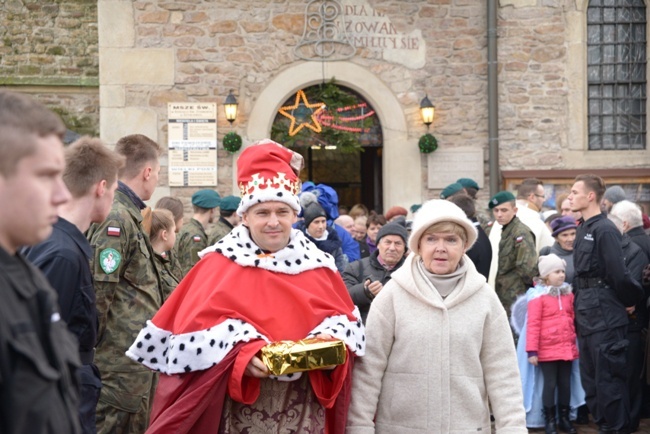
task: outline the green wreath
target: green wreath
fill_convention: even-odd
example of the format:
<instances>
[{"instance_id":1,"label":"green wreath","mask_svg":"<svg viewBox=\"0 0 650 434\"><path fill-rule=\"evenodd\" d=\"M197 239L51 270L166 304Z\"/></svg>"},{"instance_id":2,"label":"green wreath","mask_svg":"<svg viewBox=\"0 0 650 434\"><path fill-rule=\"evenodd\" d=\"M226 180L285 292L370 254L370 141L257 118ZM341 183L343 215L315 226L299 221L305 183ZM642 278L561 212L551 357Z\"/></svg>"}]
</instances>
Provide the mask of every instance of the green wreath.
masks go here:
<instances>
[{"instance_id":1,"label":"green wreath","mask_svg":"<svg viewBox=\"0 0 650 434\"><path fill-rule=\"evenodd\" d=\"M419 140L418 144L419 148L422 153L430 153L436 150L438 146L436 138L432 134L428 133L422 136Z\"/></svg>"},{"instance_id":2,"label":"green wreath","mask_svg":"<svg viewBox=\"0 0 650 434\"><path fill-rule=\"evenodd\" d=\"M241 148L242 142L242 138L235 132L229 132L224 136L223 141L223 146L228 152L233 153L237 152Z\"/></svg>"}]
</instances>

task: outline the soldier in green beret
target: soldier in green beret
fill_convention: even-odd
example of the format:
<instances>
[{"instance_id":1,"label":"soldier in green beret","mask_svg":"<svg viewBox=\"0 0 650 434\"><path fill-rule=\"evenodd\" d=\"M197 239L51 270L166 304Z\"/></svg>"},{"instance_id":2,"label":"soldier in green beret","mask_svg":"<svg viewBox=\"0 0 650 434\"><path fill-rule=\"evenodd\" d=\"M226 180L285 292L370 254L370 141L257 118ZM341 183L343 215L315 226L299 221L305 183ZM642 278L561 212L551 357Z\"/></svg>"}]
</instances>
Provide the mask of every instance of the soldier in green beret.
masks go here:
<instances>
[{"instance_id":1,"label":"soldier in green beret","mask_svg":"<svg viewBox=\"0 0 650 434\"><path fill-rule=\"evenodd\" d=\"M456 182L447 186L442 190L440 195L440 199L448 199L453 195L462 193L464 194L466 193L464 187L460 183Z\"/></svg>"},{"instance_id":2,"label":"soldier in green beret","mask_svg":"<svg viewBox=\"0 0 650 434\"><path fill-rule=\"evenodd\" d=\"M239 197L231 195L223 198L220 205L220 218L209 233L208 240L208 246L213 245L227 235L235 226L239 225L241 220L236 211L241 201Z\"/></svg>"},{"instance_id":3,"label":"soldier in green beret","mask_svg":"<svg viewBox=\"0 0 650 434\"><path fill-rule=\"evenodd\" d=\"M508 191L501 191L490 200L488 206L492 211L498 223L503 226L499 244L498 267L495 282L495 289L501 302L508 313L517 296L525 293L529 287L533 286L532 278L538 274L537 261L538 256L535 246L535 237L528 227L521 222L516 215L517 211L515 195Z\"/></svg>"},{"instance_id":4,"label":"soldier in green beret","mask_svg":"<svg viewBox=\"0 0 650 434\"><path fill-rule=\"evenodd\" d=\"M192 219L182 227L178 235L175 246L175 251L181 266L182 276L176 276L182 279L199 260L198 253L210 245L208 242L208 236L206 230L213 221L216 214L217 209L220 205L221 199L218 193L211 189L204 189L196 192L192 195L193 215Z\"/></svg>"},{"instance_id":5,"label":"soldier in green beret","mask_svg":"<svg viewBox=\"0 0 650 434\"><path fill-rule=\"evenodd\" d=\"M142 369L125 356L125 350L137 335L141 326L155 314L162 304L163 298L160 279L148 233L144 229L142 212L146 207L144 200L150 199L158 183L160 147L157 143L145 136L137 134L120 138L115 147L115 151L126 158L126 166L120 170L117 190L110 213L104 222L90 227L87 236L95 252L91 262L94 280L99 324L95 363L99 369L103 383L96 414L97 430L98 434L111 433L144 433L149 423L149 415L157 379L156 375L146 368Z\"/></svg>"}]
</instances>

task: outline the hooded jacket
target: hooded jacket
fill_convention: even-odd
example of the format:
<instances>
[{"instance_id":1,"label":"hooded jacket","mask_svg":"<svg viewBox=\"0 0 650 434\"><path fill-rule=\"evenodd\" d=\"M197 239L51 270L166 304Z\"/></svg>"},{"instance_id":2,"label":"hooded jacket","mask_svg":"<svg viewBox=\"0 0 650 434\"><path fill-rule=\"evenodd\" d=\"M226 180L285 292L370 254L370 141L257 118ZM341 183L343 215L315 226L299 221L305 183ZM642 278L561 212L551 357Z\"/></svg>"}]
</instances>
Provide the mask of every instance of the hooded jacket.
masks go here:
<instances>
[{"instance_id":1,"label":"hooded jacket","mask_svg":"<svg viewBox=\"0 0 650 434\"><path fill-rule=\"evenodd\" d=\"M489 400L497 433L527 433L521 386L513 342L505 311L495 293L486 283L467 256L462 257L468 270L455 289L444 299L418 269L419 256L411 253L400 268L392 274L392 279L373 301L368 318L366 355L355 366L347 434L376 433L438 433L491 432Z\"/></svg>"},{"instance_id":2,"label":"hooded jacket","mask_svg":"<svg viewBox=\"0 0 650 434\"><path fill-rule=\"evenodd\" d=\"M565 283L558 287L551 287L541 284L530 290L535 292L535 296L528 303L528 317L526 345L526 352L537 352L540 362L556 361L560 360L571 361L578 358L578 350L576 344L576 335L574 321L575 317L574 308L574 296L570 285Z\"/></svg>"}]
</instances>

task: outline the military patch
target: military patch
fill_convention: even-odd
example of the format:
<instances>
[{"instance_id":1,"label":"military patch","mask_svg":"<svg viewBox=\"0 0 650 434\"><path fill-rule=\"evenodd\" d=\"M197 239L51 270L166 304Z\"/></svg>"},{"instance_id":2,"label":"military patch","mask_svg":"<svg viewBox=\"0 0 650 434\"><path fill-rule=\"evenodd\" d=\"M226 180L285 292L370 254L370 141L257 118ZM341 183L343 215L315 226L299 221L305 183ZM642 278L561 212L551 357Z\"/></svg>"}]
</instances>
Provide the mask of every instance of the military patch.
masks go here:
<instances>
[{"instance_id":1,"label":"military patch","mask_svg":"<svg viewBox=\"0 0 650 434\"><path fill-rule=\"evenodd\" d=\"M521 243L523 240L523 236L518 236L515 241L518 243Z\"/></svg>"},{"instance_id":2,"label":"military patch","mask_svg":"<svg viewBox=\"0 0 650 434\"><path fill-rule=\"evenodd\" d=\"M107 229L107 236L118 237L120 236L121 230L119 227L114 227L108 226Z\"/></svg>"},{"instance_id":3,"label":"military patch","mask_svg":"<svg viewBox=\"0 0 650 434\"><path fill-rule=\"evenodd\" d=\"M193 239L194 242L199 242L201 241L201 237L199 236L194 236Z\"/></svg>"},{"instance_id":4,"label":"military patch","mask_svg":"<svg viewBox=\"0 0 650 434\"><path fill-rule=\"evenodd\" d=\"M112 248L108 248L101 251L99 257L100 265L102 269L106 274L110 274L115 271L118 267L120 263L122 258L119 252Z\"/></svg>"}]
</instances>

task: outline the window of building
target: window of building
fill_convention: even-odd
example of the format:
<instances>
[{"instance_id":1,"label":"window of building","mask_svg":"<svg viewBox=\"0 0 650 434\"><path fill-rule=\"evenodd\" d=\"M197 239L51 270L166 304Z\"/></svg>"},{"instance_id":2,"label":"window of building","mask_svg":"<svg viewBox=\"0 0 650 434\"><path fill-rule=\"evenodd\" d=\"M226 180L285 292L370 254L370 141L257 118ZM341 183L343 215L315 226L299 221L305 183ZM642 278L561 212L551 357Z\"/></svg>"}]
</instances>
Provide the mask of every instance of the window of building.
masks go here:
<instances>
[{"instance_id":1,"label":"window of building","mask_svg":"<svg viewBox=\"0 0 650 434\"><path fill-rule=\"evenodd\" d=\"M590 0L587 12L588 63L588 120L589 150L645 150L646 132L646 8L643 0Z\"/></svg>"}]
</instances>

